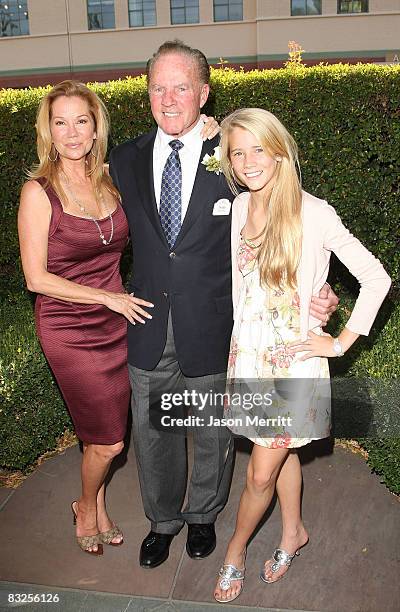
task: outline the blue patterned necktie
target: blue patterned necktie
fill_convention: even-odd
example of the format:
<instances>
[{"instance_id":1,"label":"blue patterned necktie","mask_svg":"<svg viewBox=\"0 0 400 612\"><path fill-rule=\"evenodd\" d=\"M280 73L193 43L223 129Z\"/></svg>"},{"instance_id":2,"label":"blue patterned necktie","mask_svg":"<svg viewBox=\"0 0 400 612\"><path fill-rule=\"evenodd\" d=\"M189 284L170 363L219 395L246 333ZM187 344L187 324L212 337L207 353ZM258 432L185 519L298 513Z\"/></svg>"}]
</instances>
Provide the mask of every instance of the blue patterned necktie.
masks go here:
<instances>
[{"instance_id":1,"label":"blue patterned necktie","mask_svg":"<svg viewBox=\"0 0 400 612\"><path fill-rule=\"evenodd\" d=\"M175 242L181 227L181 199L182 177L181 167L179 155L179 151L184 145L178 140L173 140L168 143L172 150L165 164L162 176L160 202L160 207L159 211L161 223L163 229L170 248L172 248Z\"/></svg>"}]
</instances>

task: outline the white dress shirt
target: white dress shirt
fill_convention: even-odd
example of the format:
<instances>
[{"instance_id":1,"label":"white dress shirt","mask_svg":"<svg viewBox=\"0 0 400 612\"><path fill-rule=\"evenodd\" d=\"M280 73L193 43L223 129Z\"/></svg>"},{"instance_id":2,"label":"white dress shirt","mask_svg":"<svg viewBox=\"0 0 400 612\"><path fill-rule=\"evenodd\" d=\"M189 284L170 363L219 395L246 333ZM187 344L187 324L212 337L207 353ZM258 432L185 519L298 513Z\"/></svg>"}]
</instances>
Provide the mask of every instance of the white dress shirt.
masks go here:
<instances>
[{"instance_id":1,"label":"white dress shirt","mask_svg":"<svg viewBox=\"0 0 400 612\"><path fill-rule=\"evenodd\" d=\"M202 138L200 134L202 128L204 124L201 118L191 131L179 138L183 145L179 152L182 174L182 186L181 201L182 205L181 218L183 222L189 203L194 183L203 144ZM158 211L160 206L160 201L162 177L165 164L172 150L168 143L177 138L167 134L159 127L158 127L153 150L153 166L154 188Z\"/></svg>"}]
</instances>

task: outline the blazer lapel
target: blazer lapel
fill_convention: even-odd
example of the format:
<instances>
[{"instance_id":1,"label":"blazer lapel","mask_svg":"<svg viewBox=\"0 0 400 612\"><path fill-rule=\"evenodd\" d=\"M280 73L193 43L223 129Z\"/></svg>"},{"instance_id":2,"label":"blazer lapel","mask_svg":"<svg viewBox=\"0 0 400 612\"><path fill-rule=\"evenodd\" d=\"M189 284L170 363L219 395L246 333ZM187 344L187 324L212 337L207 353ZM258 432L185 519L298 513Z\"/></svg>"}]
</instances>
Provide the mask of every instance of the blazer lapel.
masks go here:
<instances>
[{"instance_id":1,"label":"blazer lapel","mask_svg":"<svg viewBox=\"0 0 400 612\"><path fill-rule=\"evenodd\" d=\"M211 176L215 173L207 171L205 165L201 163L204 156L206 154L212 155L215 147L219 145L219 137L218 135L211 140L207 140L203 144L199 162L193 187L187 211L180 231L174 246L174 248L177 247L194 223L204 207L204 202L205 194L208 194L213 181L219 178L218 176Z\"/></svg>"},{"instance_id":2,"label":"blazer lapel","mask_svg":"<svg viewBox=\"0 0 400 612\"><path fill-rule=\"evenodd\" d=\"M153 154L154 142L157 131L155 130L149 133L149 138L138 144L139 151L134 161L135 166L133 170L137 179L138 190L142 204L148 216L150 221L155 228L159 236L164 243L168 247L164 232L162 228L158 211L157 206L154 189L153 164Z\"/></svg>"}]
</instances>

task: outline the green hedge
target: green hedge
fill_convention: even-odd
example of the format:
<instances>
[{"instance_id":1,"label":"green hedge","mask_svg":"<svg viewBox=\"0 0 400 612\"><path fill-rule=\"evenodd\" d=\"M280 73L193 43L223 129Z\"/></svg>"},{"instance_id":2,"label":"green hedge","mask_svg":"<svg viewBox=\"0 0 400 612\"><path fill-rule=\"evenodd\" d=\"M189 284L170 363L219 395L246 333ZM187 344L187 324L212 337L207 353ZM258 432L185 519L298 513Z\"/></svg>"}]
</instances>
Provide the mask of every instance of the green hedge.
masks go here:
<instances>
[{"instance_id":1,"label":"green hedge","mask_svg":"<svg viewBox=\"0 0 400 612\"><path fill-rule=\"evenodd\" d=\"M34 462L38 456L48 450L55 448L58 437L68 428L72 430L72 425L57 386L51 374L45 358L41 350L36 336L32 312L32 303L26 292L9 297L8 302L1 308L1 345L0 382L1 397L0 408L0 467L23 470Z\"/></svg>"},{"instance_id":2,"label":"green hedge","mask_svg":"<svg viewBox=\"0 0 400 612\"><path fill-rule=\"evenodd\" d=\"M382 315L374 326L370 338L360 342L341 363L341 374L371 377L398 378L399 368L395 354L399 331L399 317L396 313L399 285L400 167L400 66L340 65L310 67L297 66L279 70L243 72L224 69L212 71L212 92L205 110L220 119L236 108L247 106L261 106L277 114L295 137L300 147L303 184L305 189L327 200L335 207L345 223L384 264L393 279L393 288ZM61 417L62 407L46 365L39 351L31 326L31 302L24 296L16 230L16 209L24 172L35 160L35 141L34 122L38 102L47 88L25 90L3 90L0 94L0 130L3 136L0 148L0 190L2 201L0 275L0 293L9 305L3 312L3 329L8 330L9 349L1 364L2 383L8 394L0 416L0 465L19 467L29 464L33 457L51 445L42 430L46 428L57 436L67 424ZM153 125L147 95L145 77L140 77L102 84L94 84L93 88L104 99L111 116L110 147L147 130ZM396 482L383 474L388 462L382 459L383 452L389 456L386 440L371 448L370 459L393 491L399 488L399 476ZM335 264L332 275L338 294L356 295L356 284L342 266ZM17 447L18 427L27 427L24 419L29 419L29 428L37 427L38 435L26 440L29 452ZM37 407L40 403L35 377L41 379L42 413ZM345 298L339 319L345 316L348 304ZM14 325L15 310L23 324ZM25 371L25 377L16 374L22 365ZM40 423L50 423L49 414L54 421L50 428ZM18 409L20 416L17 423L12 422ZM398 457L398 444L393 453Z\"/></svg>"},{"instance_id":3,"label":"green hedge","mask_svg":"<svg viewBox=\"0 0 400 612\"><path fill-rule=\"evenodd\" d=\"M339 438L350 437L357 440L362 447L369 452L368 463L390 490L400 495L400 402L399 354L400 338L400 303L396 300L385 300L369 336L360 338L357 343L343 358L330 361L331 374L337 383L333 385L333 394L332 409L334 425L334 431ZM342 293L343 287L337 282L334 288L341 298L340 308L330 322L328 330L334 336L344 326L355 299Z\"/></svg>"}]
</instances>

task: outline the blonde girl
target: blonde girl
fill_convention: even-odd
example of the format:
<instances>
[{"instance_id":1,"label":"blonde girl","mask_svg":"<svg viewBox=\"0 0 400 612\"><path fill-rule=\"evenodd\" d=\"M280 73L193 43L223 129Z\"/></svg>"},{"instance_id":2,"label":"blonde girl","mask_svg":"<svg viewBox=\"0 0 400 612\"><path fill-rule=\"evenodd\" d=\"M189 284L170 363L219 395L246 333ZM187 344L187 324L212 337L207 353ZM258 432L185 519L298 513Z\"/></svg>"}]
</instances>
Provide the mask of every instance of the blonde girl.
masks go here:
<instances>
[{"instance_id":1,"label":"blonde girl","mask_svg":"<svg viewBox=\"0 0 400 612\"><path fill-rule=\"evenodd\" d=\"M308 380L307 393L295 395L296 402L278 401L276 411L284 408L294 416L291 425L274 424L266 430L255 426L249 432L232 419L232 431L247 436L254 444L247 471L246 485L241 496L235 530L229 544L214 592L215 599L223 604L239 597L243 585L247 542L267 509L276 489L282 516L282 536L279 546L265 562L260 577L265 583L274 583L286 574L294 557L310 538L301 519L300 498L302 482L301 468L296 449L314 440L328 436L330 421L329 398L319 391L319 384L328 378L327 358L342 356L361 334L367 335L390 285L390 279L380 263L343 225L333 208L323 201L302 190L298 174L298 159L296 143L281 122L270 112L255 107L235 111L221 123L221 163L224 174L236 196L232 208L232 274L234 318L228 369L228 391L235 387L235 381L242 380L263 382L273 380L277 389L281 381L292 381L295 389L302 386L299 381ZM351 316L336 339L321 331L321 322L310 315L310 302L326 281L332 250L359 281L361 289ZM227 405L227 416L232 415L232 407ZM247 190L239 194L237 185Z\"/></svg>"}]
</instances>

